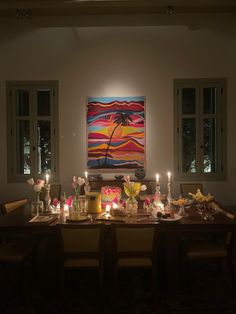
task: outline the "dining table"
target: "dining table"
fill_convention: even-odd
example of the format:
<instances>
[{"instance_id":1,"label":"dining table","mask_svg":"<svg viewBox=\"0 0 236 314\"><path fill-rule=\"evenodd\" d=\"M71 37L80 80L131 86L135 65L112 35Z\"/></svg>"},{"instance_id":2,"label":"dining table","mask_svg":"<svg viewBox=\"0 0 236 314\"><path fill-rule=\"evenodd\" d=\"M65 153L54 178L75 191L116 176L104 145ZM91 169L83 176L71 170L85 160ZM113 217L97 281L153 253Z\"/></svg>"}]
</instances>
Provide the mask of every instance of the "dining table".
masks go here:
<instances>
[{"instance_id":1,"label":"dining table","mask_svg":"<svg viewBox=\"0 0 236 314\"><path fill-rule=\"evenodd\" d=\"M25 205L6 215L0 217L0 236L4 234L13 234L17 232L24 233L34 236L40 236L46 239L55 233L57 224L72 223L79 223L83 224L98 223L104 223L108 232L112 223L141 224L151 224L155 225L158 231L164 240L165 249L163 254L165 254L164 260L166 275L166 287L169 292L178 290L182 275L179 271L179 265L178 261L179 255L179 239L186 234L191 235L191 234L202 233L235 232L236 228L236 217L232 209L222 208L214 213L210 219L206 219L199 214L194 207L188 209L188 216L175 219L161 219L153 218L150 214L146 214L142 212L135 215L123 216L114 216L102 214L86 215L85 213L78 219L72 219L61 210L58 214L45 213L44 215L52 218L46 222L34 222L29 205Z\"/></svg>"}]
</instances>

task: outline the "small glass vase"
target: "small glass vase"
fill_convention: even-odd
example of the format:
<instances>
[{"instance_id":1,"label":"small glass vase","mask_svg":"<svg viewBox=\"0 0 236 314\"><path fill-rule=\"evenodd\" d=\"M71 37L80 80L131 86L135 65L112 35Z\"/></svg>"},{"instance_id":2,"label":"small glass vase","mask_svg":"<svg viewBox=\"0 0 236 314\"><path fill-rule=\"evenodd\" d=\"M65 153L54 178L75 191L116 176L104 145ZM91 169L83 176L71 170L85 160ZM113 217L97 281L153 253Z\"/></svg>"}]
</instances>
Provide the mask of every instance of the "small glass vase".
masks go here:
<instances>
[{"instance_id":1,"label":"small glass vase","mask_svg":"<svg viewBox=\"0 0 236 314\"><path fill-rule=\"evenodd\" d=\"M129 197L126 202L126 210L129 216L130 214L131 216L137 214L138 207L138 203L135 197Z\"/></svg>"},{"instance_id":2,"label":"small glass vase","mask_svg":"<svg viewBox=\"0 0 236 314\"><path fill-rule=\"evenodd\" d=\"M73 201L72 206L72 211L79 213L80 211L80 206L79 195L76 195Z\"/></svg>"},{"instance_id":3,"label":"small glass vase","mask_svg":"<svg viewBox=\"0 0 236 314\"><path fill-rule=\"evenodd\" d=\"M32 201L31 204L31 214L34 216L42 214L44 211L44 205L43 201L40 201L40 193L39 191L36 195L35 201Z\"/></svg>"}]
</instances>

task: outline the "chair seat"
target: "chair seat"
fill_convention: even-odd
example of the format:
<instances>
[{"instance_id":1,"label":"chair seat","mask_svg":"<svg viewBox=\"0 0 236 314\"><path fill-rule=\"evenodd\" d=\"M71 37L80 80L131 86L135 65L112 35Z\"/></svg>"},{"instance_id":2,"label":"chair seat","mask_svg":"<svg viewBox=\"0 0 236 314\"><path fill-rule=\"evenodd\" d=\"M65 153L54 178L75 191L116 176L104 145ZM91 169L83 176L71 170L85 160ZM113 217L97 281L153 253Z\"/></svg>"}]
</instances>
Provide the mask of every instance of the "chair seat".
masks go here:
<instances>
[{"instance_id":1,"label":"chair seat","mask_svg":"<svg viewBox=\"0 0 236 314\"><path fill-rule=\"evenodd\" d=\"M6 262L21 263L28 257L29 257L32 252L33 248L32 245L26 244L28 243L11 242L7 242L5 243L1 243L0 248L0 263L2 262Z\"/></svg>"},{"instance_id":2,"label":"chair seat","mask_svg":"<svg viewBox=\"0 0 236 314\"><path fill-rule=\"evenodd\" d=\"M132 258L118 258L117 265L119 267L152 267L152 262L151 258L139 258L136 257Z\"/></svg>"},{"instance_id":3,"label":"chair seat","mask_svg":"<svg viewBox=\"0 0 236 314\"><path fill-rule=\"evenodd\" d=\"M81 259L82 258L77 259L76 258L72 259L66 259L64 263L64 266L67 268L91 268L95 267L97 268L99 267L99 263L98 259L89 258L85 258Z\"/></svg>"},{"instance_id":4,"label":"chair seat","mask_svg":"<svg viewBox=\"0 0 236 314\"><path fill-rule=\"evenodd\" d=\"M195 244L187 245L186 244L185 251L185 252L188 258L191 259L202 259L207 258L205 259L212 258L226 258L227 256L227 251L226 247L220 244L216 243L193 243Z\"/></svg>"}]
</instances>

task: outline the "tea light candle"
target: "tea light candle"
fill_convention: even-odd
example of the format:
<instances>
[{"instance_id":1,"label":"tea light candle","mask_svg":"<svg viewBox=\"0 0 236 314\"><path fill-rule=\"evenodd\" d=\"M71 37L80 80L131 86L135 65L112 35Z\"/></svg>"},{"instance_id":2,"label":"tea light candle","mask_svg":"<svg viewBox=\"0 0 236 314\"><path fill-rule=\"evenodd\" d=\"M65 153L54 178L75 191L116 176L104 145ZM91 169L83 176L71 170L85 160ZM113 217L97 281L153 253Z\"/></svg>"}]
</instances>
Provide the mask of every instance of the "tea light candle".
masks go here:
<instances>
[{"instance_id":1,"label":"tea light candle","mask_svg":"<svg viewBox=\"0 0 236 314\"><path fill-rule=\"evenodd\" d=\"M69 205L68 204L64 204L63 208L65 213L67 213L69 210Z\"/></svg>"},{"instance_id":2,"label":"tea light candle","mask_svg":"<svg viewBox=\"0 0 236 314\"><path fill-rule=\"evenodd\" d=\"M110 205L106 205L106 209L105 207L106 213L106 217L109 217L110 216L110 212L111 206Z\"/></svg>"},{"instance_id":3,"label":"tea light candle","mask_svg":"<svg viewBox=\"0 0 236 314\"><path fill-rule=\"evenodd\" d=\"M114 202L113 201L112 206L113 209L117 209L118 207L118 205ZM108 204L108 206L109 206L109 205Z\"/></svg>"}]
</instances>

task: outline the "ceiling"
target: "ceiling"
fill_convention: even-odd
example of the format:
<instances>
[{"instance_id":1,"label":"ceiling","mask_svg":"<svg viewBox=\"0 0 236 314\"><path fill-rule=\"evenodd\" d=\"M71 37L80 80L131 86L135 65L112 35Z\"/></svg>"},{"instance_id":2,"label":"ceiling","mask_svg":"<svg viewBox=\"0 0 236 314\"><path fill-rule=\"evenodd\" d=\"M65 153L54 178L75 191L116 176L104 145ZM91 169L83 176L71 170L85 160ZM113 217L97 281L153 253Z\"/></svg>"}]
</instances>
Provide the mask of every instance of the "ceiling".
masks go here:
<instances>
[{"instance_id":1,"label":"ceiling","mask_svg":"<svg viewBox=\"0 0 236 314\"><path fill-rule=\"evenodd\" d=\"M236 14L236 0L27 0L0 0L0 18L21 18L32 19L35 17L55 17L70 16L93 15L121 15L160 14L166 15L191 14L205 14L203 13L212 14L218 13L231 14Z\"/></svg>"}]
</instances>

